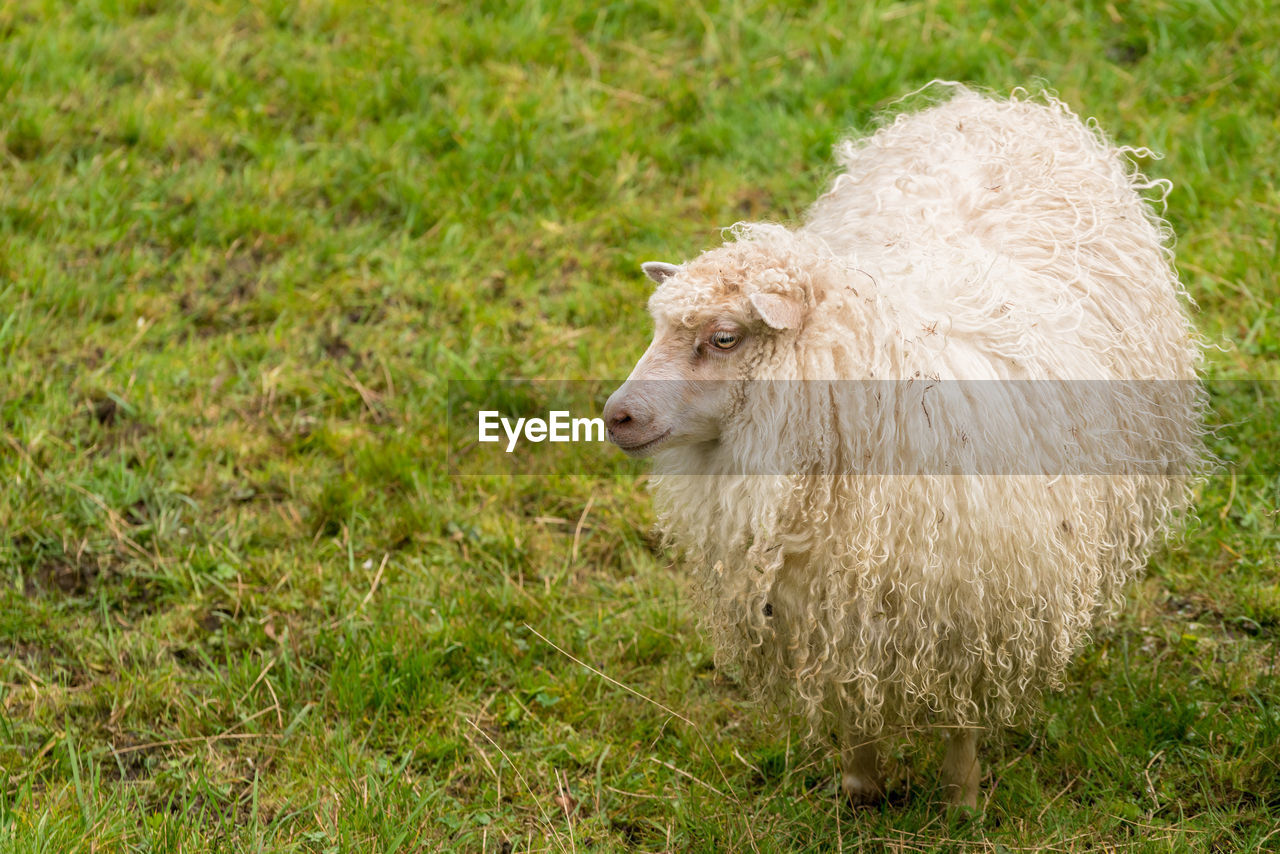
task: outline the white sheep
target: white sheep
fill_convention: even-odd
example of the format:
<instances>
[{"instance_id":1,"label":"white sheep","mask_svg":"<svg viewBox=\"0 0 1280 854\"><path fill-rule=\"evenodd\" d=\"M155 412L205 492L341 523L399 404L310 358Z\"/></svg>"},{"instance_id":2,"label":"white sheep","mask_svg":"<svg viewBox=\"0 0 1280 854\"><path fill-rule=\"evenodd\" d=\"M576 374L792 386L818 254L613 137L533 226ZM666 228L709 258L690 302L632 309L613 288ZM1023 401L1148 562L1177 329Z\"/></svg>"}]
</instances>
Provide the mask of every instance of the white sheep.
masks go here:
<instances>
[{"instance_id":1,"label":"white sheep","mask_svg":"<svg viewBox=\"0 0 1280 854\"><path fill-rule=\"evenodd\" d=\"M658 525L691 568L696 605L718 660L758 695L798 703L815 731L840 739L843 792L855 803L883 797L882 738L920 728L942 728L949 737L941 773L944 796L954 803L977 805L979 732L1026 718L1045 687L1056 687L1098 615L1119 605L1124 584L1140 572L1153 546L1187 508L1201 450L1202 391L1195 377L1202 344L1190 326L1164 223L1141 192L1168 188L1144 178L1121 150L1054 98L994 100L957 86L952 98L836 148L844 169L797 230L764 224L736 226L733 240L682 265L647 263L644 271L659 284L650 301L656 336L625 384L611 396L604 413L611 440L634 457L653 454Z\"/></svg>"}]
</instances>

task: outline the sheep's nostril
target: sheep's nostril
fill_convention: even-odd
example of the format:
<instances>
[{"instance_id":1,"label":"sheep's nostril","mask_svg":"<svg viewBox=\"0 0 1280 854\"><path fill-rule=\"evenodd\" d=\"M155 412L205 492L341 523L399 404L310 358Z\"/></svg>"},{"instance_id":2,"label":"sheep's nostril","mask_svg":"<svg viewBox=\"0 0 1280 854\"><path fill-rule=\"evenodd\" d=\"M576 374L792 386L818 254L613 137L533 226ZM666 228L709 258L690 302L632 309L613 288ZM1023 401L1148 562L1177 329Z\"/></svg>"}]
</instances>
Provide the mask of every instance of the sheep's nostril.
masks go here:
<instances>
[{"instance_id":1,"label":"sheep's nostril","mask_svg":"<svg viewBox=\"0 0 1280 854\"><path fill-rule=\"evenodd\" d=\"M632 416L625 409L614 413L609 416L607 426L611 429L616 429L632 422Z\"/></svg>"}]
</instances>

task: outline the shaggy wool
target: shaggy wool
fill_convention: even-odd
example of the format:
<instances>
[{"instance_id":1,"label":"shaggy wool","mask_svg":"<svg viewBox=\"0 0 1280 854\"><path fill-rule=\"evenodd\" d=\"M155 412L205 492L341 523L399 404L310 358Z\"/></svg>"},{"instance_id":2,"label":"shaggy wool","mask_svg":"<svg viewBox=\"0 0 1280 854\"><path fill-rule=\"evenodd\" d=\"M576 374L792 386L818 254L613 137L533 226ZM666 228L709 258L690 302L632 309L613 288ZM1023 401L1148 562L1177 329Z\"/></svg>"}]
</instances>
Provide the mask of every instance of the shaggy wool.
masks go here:
<instances>
[{"instance_id":1,"label":"shaggy wool","mask_svg":"<svg viewBox=\"0 0 1280 854\"><path fill-rule=\"evenodd\" d=\"M1168 186L1144 178L1126 150L1050 96L995 99L952 85L949 101L891 119L872 135L836 147L843 170L797 230L769 224L739 225L728 243L684 264L652 297L650 309L661 323L696 327L717 316L745 317L751 293L783 294L806 307L802 326L777 333L742 370L735 407L719 442L657 451L654 486L660 526L692 571L695 602L721 665L759 695L799 705L816 729L849 731L867 738L924 726L985 726L1014 723L1035 707L1044 689L1056 686L1099 615L1119 606L1124 588L1187 509L1201 450L1202 391L1196 379L1201 350L1172 261L1169 229L1156 210ZM1018 395L1019 381L1045 381L1030 398Z\"/></svg>"}]
</instances>

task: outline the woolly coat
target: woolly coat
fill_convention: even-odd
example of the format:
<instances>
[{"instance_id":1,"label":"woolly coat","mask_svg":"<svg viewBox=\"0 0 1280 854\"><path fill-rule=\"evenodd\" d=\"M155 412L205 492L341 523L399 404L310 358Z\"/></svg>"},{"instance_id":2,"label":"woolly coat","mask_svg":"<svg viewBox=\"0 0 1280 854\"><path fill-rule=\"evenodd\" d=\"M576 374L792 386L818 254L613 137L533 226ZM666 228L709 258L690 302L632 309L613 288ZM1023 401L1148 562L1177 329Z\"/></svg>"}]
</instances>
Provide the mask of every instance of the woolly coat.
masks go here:
<instances>
[{"instance_id":1,"label":"woolly coat","mask_svg":"<svg viewBox=\"0 0 1280 854\"><path fill-rule=\"evenodd\" d=\"M724 312L741 315L750 293L774 292L802 302L807 311L801 327L773 334L744 370L720 443L659 450L654 485L660 526L691 568L695 602L722 665L760 695L798 703L814 725L869 737L928 725L993 725L1016 722L1061 676L1099 613L1118 606L1124 584L1141 571L1153 546L1187 508L1200 450L1202 392L1195 378L1201 351L1172 262L1168 228L1142 194L1168 188L1143 178L1126 154L1058 101L995 100L958 87L950 101L895 119L870 136L837 146L843 170L796 231L772 225L738 226L732 241L687 263L654 293L649 307L658 319L693 326ZM1023 380L1044 381L1030 397L1017 394Z\"/></svg>"}]
</instances>

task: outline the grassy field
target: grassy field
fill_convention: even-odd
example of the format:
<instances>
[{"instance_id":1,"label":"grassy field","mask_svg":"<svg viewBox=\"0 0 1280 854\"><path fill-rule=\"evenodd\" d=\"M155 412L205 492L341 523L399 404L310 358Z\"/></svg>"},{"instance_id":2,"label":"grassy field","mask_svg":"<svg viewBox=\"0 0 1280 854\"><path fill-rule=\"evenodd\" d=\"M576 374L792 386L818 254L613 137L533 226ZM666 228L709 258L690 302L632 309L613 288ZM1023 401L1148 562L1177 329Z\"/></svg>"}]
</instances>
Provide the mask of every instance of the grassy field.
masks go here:
<instances>
[{"instance_id":1,"label":"grassy field","mask_svg":"<svg viewBox=\"0 0 1280 854\"><path fill-rule=\"evenodd\" d=\"M740 218L795 219L831 177L830 145L933 77L996 88L1047 85L1122 141L1164 152L1147 170L1176 184L1167 208L1214 378L1280 379L1280 165L1280 15L1267 1L1123 2L613 3L416 4L9 1L0 6L0 851L1247 851L1280 849L1280 590L1277 457L1265 450L1250 474L1210 479L1185 542L1159 554L1119 620L1102 629L1035 724L991 736L980 812L949 815L933 802L937 749L926 739L897 749L908 764L885 808L853 812L836 802L832 760L746 704L697 634L680 574L652 544L650 504L638 477L449 477L444 459L448 379L624 377L649 337L640 260L689 258ZM1278 423L1248 426L1243 444L1263 449Z\"/></svg>"}]
</instances>

